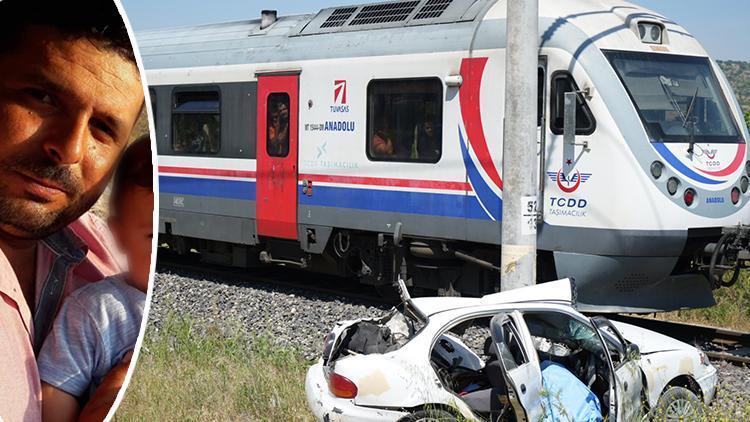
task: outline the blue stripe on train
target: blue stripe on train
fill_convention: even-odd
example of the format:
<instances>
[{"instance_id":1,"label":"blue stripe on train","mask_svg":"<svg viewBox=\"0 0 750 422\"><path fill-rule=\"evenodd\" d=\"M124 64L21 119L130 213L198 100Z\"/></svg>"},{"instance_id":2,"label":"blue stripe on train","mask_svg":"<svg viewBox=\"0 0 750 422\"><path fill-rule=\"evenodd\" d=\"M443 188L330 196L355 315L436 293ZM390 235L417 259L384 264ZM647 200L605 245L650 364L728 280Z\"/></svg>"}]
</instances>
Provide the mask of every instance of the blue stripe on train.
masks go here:
<instances>
[{"instance_id":1,"label":"blue stripe on train","mask_svg":"<svg viewBox=\"0 0 750 422\"><path fill-rule=\"evenodd\" d=\"M256 196L256 182L215 179L210 179L181 177L159 176L159 191L165 193L233 199L248 200L255 200Z\"/></svg>"},{"instance_id":2,"label":"blue stripe on train","mask_svg":"<svg viewBox=\"0 0 750 422\"><path fill-rule=\"evenodd\" d=\"M444 194L417 192L336 187L315 185L312 196L308 197L302 193L302 186L299 187L299 205L333 207L364 210L449 217L490 220L475 197L463 194ZM165 193L222 198L252 200L256 200L256 187L255 182L164 176L160 176L160 192Z\"/></svg>"},{"instance_id":3,"label":"blue stripe on train","mask_svg":"<svg viewBox=\"0 0 750 422\"><path fill-rule=\"evenodd\" d=\"M443 194L415 192L334 187L315 185L312 196L301 196L299 204L310 206L323 206L365 210L461 218L480 219L488 219L487 215L482 209L475 197L461 194Z\"/></svg>"}]
</instances>

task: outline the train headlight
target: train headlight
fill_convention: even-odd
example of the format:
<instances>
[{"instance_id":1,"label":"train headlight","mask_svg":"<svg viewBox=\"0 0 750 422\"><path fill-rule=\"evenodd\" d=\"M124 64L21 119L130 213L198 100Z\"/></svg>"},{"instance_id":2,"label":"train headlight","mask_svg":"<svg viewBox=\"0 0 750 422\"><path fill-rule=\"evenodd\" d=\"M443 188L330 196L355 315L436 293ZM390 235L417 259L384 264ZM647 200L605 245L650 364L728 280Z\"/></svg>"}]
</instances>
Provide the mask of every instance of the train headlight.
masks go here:
<instances>
[{"instance_id":1,"label":"train headlight","mask_svg":"<svg viewBox=\"0 0 750 422\"><path fill-rule=\"evenodd\" d=\"M674 177L671 177L667 182L667 189L670 195L674 195L676 194L679 187L680 183L678 179Z\"/></svg>"},{"instance_id":2,"label":"train headlight","mask_svg":"<svg viewBox=\"0 0 750 422\"><path fill-rule=\"evenodd\" d=\"M741 179L740 183L740 187L742 191L742 193L747 193L748 189L750 186L750 179L747 179L749 178L743 176Z\"/></svg>"},{"instance_id":3,"label":"train headlight","mask_svg":"<svg viewBox=\"0 0 750 422\"><path fill-rule=\"evenodd\" d=\"M749 177L750 175L750 161L747 161L745 167L746 173Z\"/></svg>"},{"instance_id":4,"label":"train headlight","mask_svg":"<svg viewBox=\"0 0 750 422\"><path fill-rule=\"evenodd\" d=\"M638 23L638 29L641 41L647 44L663 44L663 34L664 28L660 24L652 23Z\"/></svg>"},{"instance_id":5,"label":"train headlight","mask_svg":"<svg viewBox=\"0 0 750 422\"><path fill-rule=\"evenodd\" d=\"M663 172L664 164L658 161L654 161L651 165L651 173L654 179L658 179L661 178Z\"/></svg>"},{"instance_id":6,"label":"train headlight","mask_svg":"<svg viewBox=\"0 0 750 422\"><path fill-rule=\"evenodd\" d=\"M685 204L689 207L691 207L694 203L695 199L697 195L695 190L691 188L689 188L685 190L683 197Z\"/></svg>"},{"instance_id":7,"label":"train headlight","mask_svg":"<svg viewBox=\"0 0 750 422\"><path fill-rule=\"evenodd\" d=\"M736 187L734 187L731 191L731 199L733 204L736 205L739 203L741 194L739 189Z\"/></svg>"}]
</instances>

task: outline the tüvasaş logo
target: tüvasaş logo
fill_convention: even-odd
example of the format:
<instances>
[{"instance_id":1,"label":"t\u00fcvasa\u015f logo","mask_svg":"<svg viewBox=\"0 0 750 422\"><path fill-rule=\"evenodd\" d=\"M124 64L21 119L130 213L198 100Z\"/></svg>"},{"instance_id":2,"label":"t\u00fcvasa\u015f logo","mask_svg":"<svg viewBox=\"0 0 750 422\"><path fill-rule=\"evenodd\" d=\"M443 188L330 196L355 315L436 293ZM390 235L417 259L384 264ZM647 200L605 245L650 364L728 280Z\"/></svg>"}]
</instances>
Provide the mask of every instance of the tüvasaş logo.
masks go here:
<instances>
[{"instance_id":1,"label":"t\u00fcvasa\u015f logo","mask_svg":"<svg viewBox=\"0 0 750 422\"><path fill-rule=\"evenodd\" d=\"M335 80L334 83L334 103L343 105L347 104L347 80Z\"/></svg>"},{"instance_id":2,"label":"t\u00fcvasa\u015f logo","mask_svg":"<svg viewBox=\"0 0 750 422\"><path fill-rule=\"evenodd\" d=\"M347 80L334 80L334 105L330 105L330 113L348 113L350 110L349 105L347 105Z\"/></svg>"}]
</instances>

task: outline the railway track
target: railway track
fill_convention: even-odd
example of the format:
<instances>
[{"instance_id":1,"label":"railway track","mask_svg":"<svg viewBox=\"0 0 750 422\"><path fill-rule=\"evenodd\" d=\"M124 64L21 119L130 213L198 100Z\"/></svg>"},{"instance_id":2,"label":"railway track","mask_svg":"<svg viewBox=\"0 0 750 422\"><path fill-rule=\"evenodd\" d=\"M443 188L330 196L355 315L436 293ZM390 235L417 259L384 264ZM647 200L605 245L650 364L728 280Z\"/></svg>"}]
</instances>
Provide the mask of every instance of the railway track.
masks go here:
<instances>
[{"instance_id":1,"label":"railway track","mask_svg":"<svg viewBox=\"0 0 750 422\"><path fill-rule=\"evenodd\" d=\"M238 268L202 263L196 258L181 256L168 252L159 251L157 259L157 272L163 272L167 271L182 274L189 273L215 279L227 284L261 284L282 286L294 289L301 289L335 297L344 297L350 300L355 300L363 304L382 305L392 305L388 301L382 298L374 287L363 285L344 278L328 276L307 272L289 267L263 266L255 268ZM314 275L315 282L302 282L298 280L308 280Z\"/></svg>"},{"instance_id":2,"label":"railway track","mask_svg":"<svg viewBox=\"0 0 750 422\"><path fill-rule=\"evenodd\" d=\"M157 271L177 273L183 275L189 274L211 278L226 284L260 284L282 286L294 289L300 289L334 297L344 297L348 300L353 300L363 304L383 306L393 304L379 296L375 288L337 277L317 275L314 282L299 282L310 278L311 273L289 268L264 266L250 269L229 267L202 263L196 258L181 256L167 252L159 251ZM746 333L708 326L673 322L636 316L607 314L609 318L645 328L700 347L710 359L726 361L736 365L750 365L750 333Z\"/></svg>"},{"instance_id":3,"label":"railway track","mask_svg":"<svg viewBox=\"0 0 750 422\"><path fill-rule=\"evenodd\" d=\"M750 365L750 333L736 331L703 325L681 323L627 315L608 315L609 318L634 325L664 334L689 344L699 346L710 359L726 361L738 365Z\"/></svg>"}]
</instances>

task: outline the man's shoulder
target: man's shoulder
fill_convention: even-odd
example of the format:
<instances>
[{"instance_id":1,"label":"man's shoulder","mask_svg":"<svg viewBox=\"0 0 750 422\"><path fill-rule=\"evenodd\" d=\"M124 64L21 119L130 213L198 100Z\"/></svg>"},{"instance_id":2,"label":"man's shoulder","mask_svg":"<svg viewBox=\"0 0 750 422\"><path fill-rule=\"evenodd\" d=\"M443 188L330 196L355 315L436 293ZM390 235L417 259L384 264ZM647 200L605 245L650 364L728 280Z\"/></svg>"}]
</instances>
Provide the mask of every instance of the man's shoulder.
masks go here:
<instances>
[{"instance_id":1,"label":"man's shoulder","mask_svg":"<svg viewBox=\"0 0 750 422\"><path fill-rule=\"evenodd\" d=\"M87 260L105 277L117 274L122 271L122 257L119 253L111 233L106 223L100 218L91 212L87 212L67 227L83 244L87 250Z\"/></svg>"},{"instance_id":2,"label":"man's shoulder","mask_svg":"<svg viewBox=\"0 0 750 422\"><path fill-rule=\"evenodd\" d=\"M113 239L107 224L98 216L91 212L87 212L69 225L68 229L72 231L89 248L98 244L103 244L108 246L113 243Z\"/></svg>"}]
</instances>

